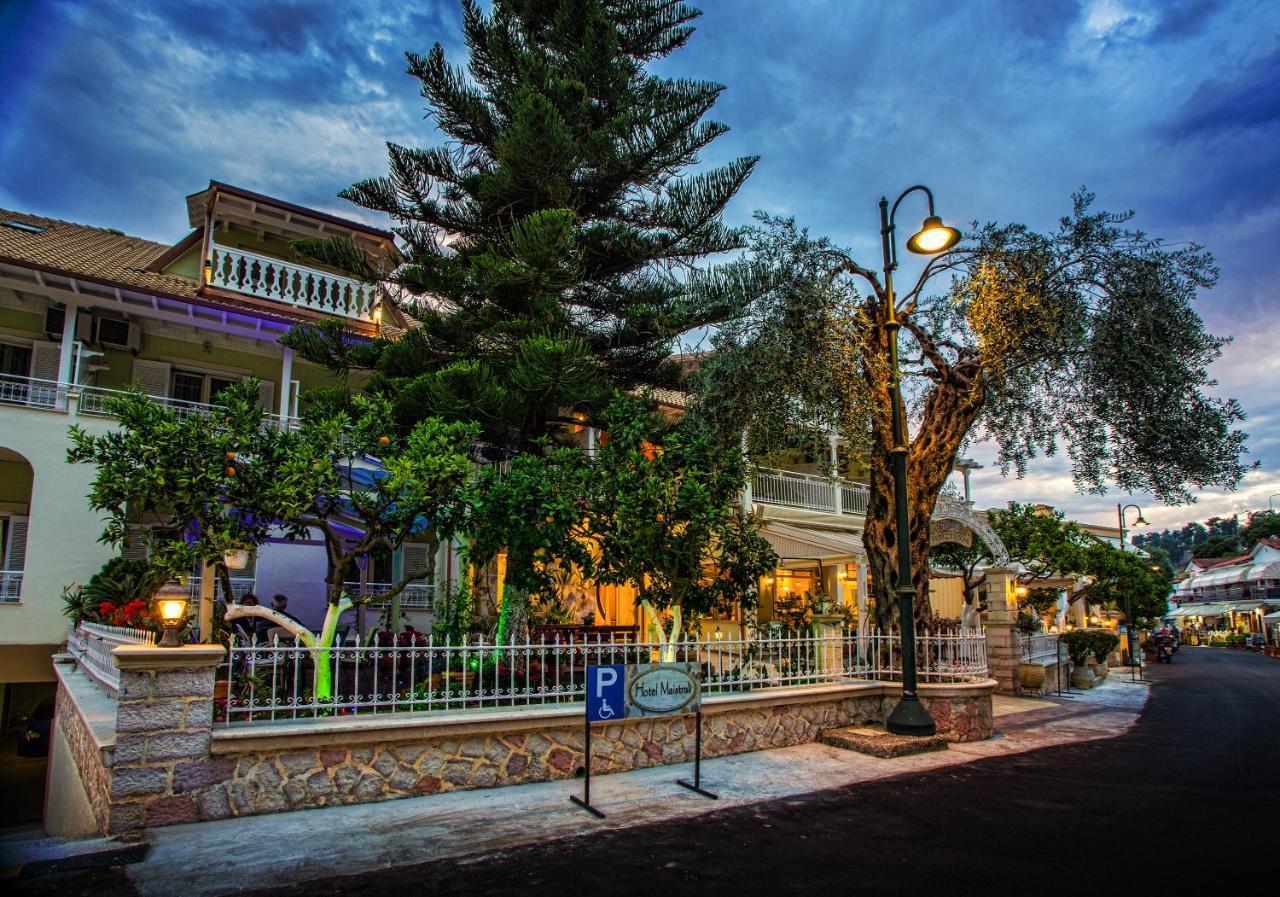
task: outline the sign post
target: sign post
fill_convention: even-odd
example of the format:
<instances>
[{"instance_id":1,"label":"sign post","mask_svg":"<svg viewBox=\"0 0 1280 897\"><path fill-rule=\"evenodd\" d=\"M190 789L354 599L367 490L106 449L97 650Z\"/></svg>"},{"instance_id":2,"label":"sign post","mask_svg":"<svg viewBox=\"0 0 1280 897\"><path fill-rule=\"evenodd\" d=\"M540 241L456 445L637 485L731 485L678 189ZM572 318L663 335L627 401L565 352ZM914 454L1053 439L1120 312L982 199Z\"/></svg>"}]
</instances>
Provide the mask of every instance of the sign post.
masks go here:
<instances>
[{"instance_id":1,"label":"sign post","mask_svg":"<svg viewBox=\"0 0 1280 897\"><path fill-rule=\"evenodd\" d=\"M593 725L627 718L685 716L691 711L695 714L695 754L693 783L679 779L676 783L707 798L717 799L717 795L702 788L700 773L702 716L701 711L701 685L694 664L686 662L593 666L587 668L586 706L584 720L584 784L582 797L571 795L569 800L602 819L605 814L591 804L590 793Z\"/></svg>"}]
</instances>

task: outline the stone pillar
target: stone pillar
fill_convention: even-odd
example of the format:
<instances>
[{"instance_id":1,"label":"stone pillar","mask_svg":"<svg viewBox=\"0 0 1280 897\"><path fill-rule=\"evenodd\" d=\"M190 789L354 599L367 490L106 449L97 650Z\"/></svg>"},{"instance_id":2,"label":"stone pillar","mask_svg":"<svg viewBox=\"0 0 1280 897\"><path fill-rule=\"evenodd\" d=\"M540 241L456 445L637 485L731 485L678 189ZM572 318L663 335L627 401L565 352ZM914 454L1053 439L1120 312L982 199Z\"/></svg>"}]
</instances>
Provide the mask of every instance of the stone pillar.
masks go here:
<instances>
[{"instance_id":1,"label":"stone pillar","mask_svg":"<svg viewBox=\"0 0 1280 897\"><path fill-rule=\"evenodd\" d=\"M1012 569L994 568L986 572L985 588L987 605L986 632L988 665L991 677L998 682L997 691L1003 694L1018 694L1018 666L1022 656L1022 645L1020 636L1015 627L1016 616L1015 573Z\"/></svg>"},{"instance_id":2,"label":"stone pillar","mask_svg":"<svg viewBox=\"0 0 1280 897\"><path fill-rule=\"evenodd\" d=\"M200 793L230 777L235 764L213 761L210 754L213 717L213 693L215 673L225 654L223 647L190 645L177 648L127 645L114 649L113 656L120 673L116 713L116 738L111 775L108 834L127 838L139 836L143 828L228 816L224 791L209 792L223 795L221 806L205 806L207 795Z\"/></svg>"},{"instance_id":3,"label":"stone pillar","mask_svg":"<svg viewBox=\"0 0 1280 897\"><path fill-rule=\"evenodd\" d=\"M827 677L838 678L844 673L844 624L845 618L841 615L814 615L812 619L813 630L815 638L814 651L814 659L815 665L820 674Z\"/></svg>"}]
</instances>

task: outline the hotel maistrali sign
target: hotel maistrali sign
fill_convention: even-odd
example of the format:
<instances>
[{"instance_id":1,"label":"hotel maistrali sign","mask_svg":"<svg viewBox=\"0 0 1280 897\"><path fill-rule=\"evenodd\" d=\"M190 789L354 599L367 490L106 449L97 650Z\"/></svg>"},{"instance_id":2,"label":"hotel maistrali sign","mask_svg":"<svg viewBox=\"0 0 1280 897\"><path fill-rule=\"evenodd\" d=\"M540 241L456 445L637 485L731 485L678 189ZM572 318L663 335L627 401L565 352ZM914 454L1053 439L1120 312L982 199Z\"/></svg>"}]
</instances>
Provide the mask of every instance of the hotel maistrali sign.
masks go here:
<instances>
[{"instance_id":1,"label":"hotel maistrali sign","mask_svg":"<svg viewBox=\"0 0 1280 897\"><path fill-rule=\"evenodd\" d=\"M605 816L591 801L592 726L632 718L685 716L691 714L696 716L693 781L677 780L678 785L712 799L717 796L701 787L701 763L702 719L700 670L694 662L657 662L640 664L587 666L584 726L584 776L582 796L570 795L569 800L599 817Z\"/></svg>"}]
</instances>

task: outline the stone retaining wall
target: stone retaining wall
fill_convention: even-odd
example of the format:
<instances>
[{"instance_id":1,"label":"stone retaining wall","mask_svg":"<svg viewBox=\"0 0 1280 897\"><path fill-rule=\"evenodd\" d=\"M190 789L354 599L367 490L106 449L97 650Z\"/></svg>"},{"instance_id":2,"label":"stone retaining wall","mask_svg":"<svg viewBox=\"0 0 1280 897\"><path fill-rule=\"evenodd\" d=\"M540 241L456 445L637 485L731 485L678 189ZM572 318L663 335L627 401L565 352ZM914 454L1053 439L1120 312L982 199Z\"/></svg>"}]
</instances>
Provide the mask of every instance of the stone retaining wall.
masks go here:
<instances>
[{"instance_id":1,"label":"stone retaining wall","mask_svg":"<svg viewBox=\"0 0 1280 897\"><path fill-rule=\"evenodd\" d=\"M66 741L76 768L59 772L64 775L77 775L89 800L91 810L100 832L108 832L110 827L111 789L111 773L93 736L86 721L82 717L65 684L60 683L55 702L55 728Z\"/></svg>"},{"instance_id":2,"label":"stone retaining wall","mask_svg":"<svg viewBox=\"0 0 1280 897\"><path fill-rule=\"evenodd\" d=\"M114 764L107 772L109 789L96 785L109 810L102 820L105 833L128 837L154 826L340 804L363 803L455 790L563 779L575 776L584 763L582 709L551 707L418 716L406 714L348 717L212 729L213 674L220 648L159 649L130 646L115 651L121 671ZM896 687L879 683L853 682L712 697L704 703L703 754L712 757L813 742L822 729L881 722L897 700ZM592 730L592 773L609 773L692 760L696 722L691 718L627 720ZM950 741L970 741L992 735L991 697L995 681L977 684L922 686L919 694Z\"/></svg>"}]
</instances>

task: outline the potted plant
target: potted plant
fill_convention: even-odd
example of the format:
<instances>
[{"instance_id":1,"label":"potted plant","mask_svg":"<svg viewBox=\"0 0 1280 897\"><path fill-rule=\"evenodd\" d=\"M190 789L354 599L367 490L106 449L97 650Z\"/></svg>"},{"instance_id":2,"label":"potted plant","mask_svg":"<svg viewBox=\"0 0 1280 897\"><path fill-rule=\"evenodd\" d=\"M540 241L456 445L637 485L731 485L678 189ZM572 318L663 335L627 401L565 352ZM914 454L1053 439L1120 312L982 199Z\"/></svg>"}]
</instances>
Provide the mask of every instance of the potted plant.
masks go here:
<instances>
[{"instance_id":1,"label":"potted plant","mask_svg":"<svg viewBox=\"0 0 1280 897\"><path fill-rule=\"evenodd\" d=\"M1088 661L1092 653L1092 633L1087 630L1073 630L1061 635L1060 640L1067 650L1073 669L1071 676L1072 685L1077 688L1084 689L1092 688L1095 683L1095 675L1088 665Z\"/></svg>"},{"instance_id":2,"label":"potted plant","mask_svg":"<svg viewBox=\"0 0 1280 897\"><path fill-rule=\"evenodd\" d=\"M1116 634L1105 631L1092 631L1090 640L1095 662L1092 667L1096 677L1100 679L1105 679L1109 672L1107 657L1118 647L1120 640Z\"/></svg>"},{"instance_id":3,"label":"potted plant","mask_svg":"<svg viewBox=\"0 0 1280 897\"><path fill-rule=\"evenodd\" d=\"M1025 689L1037 693L1041 692L1046 676L1046 670L1043 664L1036 662L1020 661L1018 667L1019 684ZM1019 609L1017 620L1015 625L1029 648L1031 639L1040 627L1040 617L1024 607Z\"/></svg>"}]
</instances>

